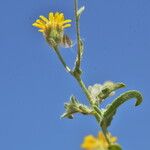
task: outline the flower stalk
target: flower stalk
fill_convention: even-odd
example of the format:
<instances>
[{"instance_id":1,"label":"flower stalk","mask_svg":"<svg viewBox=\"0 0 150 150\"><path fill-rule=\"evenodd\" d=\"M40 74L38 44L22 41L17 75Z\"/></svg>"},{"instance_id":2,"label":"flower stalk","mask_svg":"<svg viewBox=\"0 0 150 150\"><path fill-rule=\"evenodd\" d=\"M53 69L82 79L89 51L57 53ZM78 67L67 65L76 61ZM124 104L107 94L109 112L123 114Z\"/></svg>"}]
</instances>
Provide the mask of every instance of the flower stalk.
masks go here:
<instances>
[{"instance_id":1,"label":"flower stalk","mask_svg":"<svg viewBox=\"0 0 150 150\"><path fill-rule=\"evenodd\" d=\"M60 61L64 67L67 72L69 72L72 76L73 74L71 70L68 65L67 65L65 61L60 53L59 49L57 48L59 47L54 47L54 49Z\"/></svg>"}]
</instances>

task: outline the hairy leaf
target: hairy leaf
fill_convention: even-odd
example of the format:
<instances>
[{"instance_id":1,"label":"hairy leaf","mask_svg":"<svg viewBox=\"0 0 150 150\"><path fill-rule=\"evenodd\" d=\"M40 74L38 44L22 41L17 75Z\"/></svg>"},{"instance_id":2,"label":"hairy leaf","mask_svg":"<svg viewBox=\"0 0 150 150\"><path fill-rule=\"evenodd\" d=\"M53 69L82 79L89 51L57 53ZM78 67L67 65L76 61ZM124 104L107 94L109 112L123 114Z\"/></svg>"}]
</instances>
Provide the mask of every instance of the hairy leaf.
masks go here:
<instances>
[{"instance_id":1,"label":"hairy leaf","mask_svg":"<svg viewBox=\"0 0 150 150\"><path fill-rule=\"evenodd\" d=\"M135 106L136 106L140 105L143 99L141 94L137 91L133 90L132 91L128 91L124 93L117 98L110 104L107 106L105 111L103 115L103 119L101 123L101 125L103 128L107 128L110 125L114 115L115 115L116 112L119 107L120 106L127 101L133 98L137 99L136 100Z\"/></svg>"}]
</instances>

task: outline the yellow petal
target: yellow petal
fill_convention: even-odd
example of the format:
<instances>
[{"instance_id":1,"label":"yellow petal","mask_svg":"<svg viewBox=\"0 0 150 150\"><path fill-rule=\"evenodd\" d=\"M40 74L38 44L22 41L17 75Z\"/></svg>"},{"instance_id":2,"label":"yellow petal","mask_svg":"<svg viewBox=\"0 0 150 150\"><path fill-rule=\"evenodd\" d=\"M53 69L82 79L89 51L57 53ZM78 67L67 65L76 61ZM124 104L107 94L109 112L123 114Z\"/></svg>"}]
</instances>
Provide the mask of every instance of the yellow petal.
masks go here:
<instances>
[{"instance_id":1,"label":"yellow petal","mask_svg":"<svg viewBox=\"0 0 150 150\"><path fill-rule=\"evenodd\" d=\"M114 143L117 142L117 138L115 137L111 137L110 142Z\"/></svg>"},{"instance_id":2,"label":"yellow petal","mask_svg":"<svg viewBox=\"0 0 150 150\"><path fill-rule=\"evenodd\" d=\"M63 20L63 24L72 22L73 21L69 19L64 21Z\"/></svg>"},{"instance_id":3,"label":"yellow petal","mask_svg":"<svg viewBox=\"0 0 150 150\"><path fill-rule=\"evenodd\" d=\"M85 137L83 142L81 146L81 147L85 149L89 149L95 147L95 146L97 142L97 140L94 136L90 135Z\"/></svg>"},{"instance_id":4,"label":"yellow petal","mask_svg":"<svg viewBox=\"0 0 150 150\"><path fill-rule=\"evenodd\" d=\"M60 16L60 15L57 11L55 14L54 21L58 23L60 22L60 18L59 20Z\"/></svg>"},{"instance_id":5,"label":"yellow petal","mask_svg":"<svg viewBox=\"0 0 150 150\"><path fill-rule=\"evenodd\" d=\"M37 23L33 23L32 26L43 29L46 28L42 25Z\"/></svg>"},{"instance_id":6,"label":"yellow petal","mask_svg":"<svg viewBox=\"0 0 150 150\"><path fill-rule=\"evenodd\" d=\"M46 17L42 16L39 17L46 23L50 22L49 21Z\"/></svg>"},{"instance_id":7,"label":"yellow petal","mask_svg":"<svg viewBox=\"0 0 150 150\"><path fill-rule=\"evenodd\" d=\"M38 19L37 21L36 19L36 23L43 25L45 25L45 22L42 20Z\"/></svg>"},{"instance_id":8,"label":"yellow petal","mask_svg":"<svg viewBox=\"0 0 150 150\"><path fill-rule=\"evenodd\" d=\"M54 14L53 13L49 13L49 21L52 22L53 22L54 18Z\"/></svg>"},{"instance_id":9,"label":"yellow petal","mask_svg":"<svg viewBox=\"0 0 150 150\"><path fill-rule=\"evenodd\" d=\"M102 132L99 132L98 136L99 140L106 141L105 137Z\"/></svg>"},{"instance_id":10,"label":"yellow petal","mask_svg":"<svg viewBox=\"0 0 150 150\"><path fill-rule=\"evenodd\" d=\"M112 136L111 133L107 133L109 134L107 135L111 143L112 142L113 143L117 142L117 137Z\"/></svg>"},{"instance_id":11,"label":"yellow petal","mask_svg":"<svg viewBox=\"0 0 150 150\"><path fill-rule=\"evenodd\" d=\"M56 12L54 15L55 19L56 18L59 16L59 12Z\"/></svg>"},{"instance_id":12,"label":"yellow petal","mask_svg":"<svg viewBox=\"0 0 150 150\"><path fill-rule=\"evenodd\" d=\"M37 31L44 33L44 30L40 29L40 30Z\"/></svg>"},{"instance_id":13,"label":"yellow petal","mask_svg":"<svg viewBox=\"0 0 150 150\"><path fill-rule=\"evenodd\" d=\"M58 18L59 22L63 22L64 20L64 14L62 13L59 14L59 20Z\"/></svg>"},{"instance_id":14,"label":"yellow petal","mask_svg":"<svg viewBox=\"0 0 150 150\"><path fill-rule=\"evenodd\" d=\"M71 27L71 24L66 24L62 26L64 30L65 27L66 28Z\"/></svg>"}]
</instances>

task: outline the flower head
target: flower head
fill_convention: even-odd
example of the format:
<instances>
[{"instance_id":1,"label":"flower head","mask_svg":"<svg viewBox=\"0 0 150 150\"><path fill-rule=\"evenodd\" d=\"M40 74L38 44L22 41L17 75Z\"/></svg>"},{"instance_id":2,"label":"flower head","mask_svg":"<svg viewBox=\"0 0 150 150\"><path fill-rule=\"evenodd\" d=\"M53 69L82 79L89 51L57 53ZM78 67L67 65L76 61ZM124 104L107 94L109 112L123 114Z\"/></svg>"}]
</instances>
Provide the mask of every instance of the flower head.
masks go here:
<instances>
[{"instance_id":1,"label":"flower head","mask_svg":"<svg viewBox=\"0 0 150 150\"><path fill-rule=\"evenodd\" d=\"M91 135L89 135L85 137L83 142L81 146L83 149L88 150L108 150L108 146L109 146L107 142L105 137L102 132L99 132L98 136L96 137L95 137ZM107 136L110 142L113 144L117 141L117 138L112 136L109 132L109 134Z\"/></svg>"},{"instance_id":2,"label":"flower head","mask_svg":"<svg viewBox=\"0 0 150 150\"><path fill-rule=\"evenodd\" d=\"M43 16L39 16L40 19L37 19L32 25L38 28L39 28L39 32L42 32L47 41L52 47L57 46L62 42L64 34L64 29L69 27L72 25L70 24L71 20L69 19L65 19L64 14L62 13L57 12L55 13L50 12L48 16L48 18L47 18Z\"/></svg>"}]
</instances>

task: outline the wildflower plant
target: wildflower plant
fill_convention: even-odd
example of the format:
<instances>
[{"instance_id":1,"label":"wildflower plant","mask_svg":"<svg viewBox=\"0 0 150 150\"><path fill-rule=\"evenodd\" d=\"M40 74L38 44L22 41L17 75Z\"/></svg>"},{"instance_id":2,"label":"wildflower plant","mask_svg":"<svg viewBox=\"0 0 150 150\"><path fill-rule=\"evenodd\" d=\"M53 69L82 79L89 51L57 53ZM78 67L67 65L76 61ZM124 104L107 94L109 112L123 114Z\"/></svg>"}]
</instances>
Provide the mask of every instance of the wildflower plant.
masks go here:
<instances>
[{"instance_id":1,"label":"wildflower plant","mask_svg":"<svg viewBox=\"0 0 150 150\"><path fill-rule=\"evenodd\" d=\"M74 0L75 23L76 29L75 34L76 32L77 44L77 53L75 62L73 68L70 68L66 63L63 57L60 52L61 46L72 47L72 42L70 38L65 33L66 28L70 27L72 21L69 19L65 19L64 13L56 12L54 13L50 12L47 17L42 16L38 17L41 19L36 20L33 24L33 26L37 27L44 37L47 42L54 51L58 57L58 58L66 70L70 75L74 77L86 96L87 100L89 101L89 105L82 104L75 96L71 96L69 102L65 103L65 111L61 117L66 118L73 119L74 115L78 113L85 115L93 116L96 120L102 131L99 133L97 138L90 135L85 138L81 147L87 150L122 150L121 146L117 143L117 139L108 132L108 128L111 124L112 120L116 113L118 108L124 103L129 100L134 98L136 101L135 106L141 105L142 99L142 95L137 90L132 90L125 92L115 99L109 104L105 108L101 108L101 104L109 97L114 95L116 91L122 88L125 88L125 84L121 82L117 82L107 81L102 84L96 84L92 86L86 86L82 79L82 74L83 70L81 68L81 64L83 56L84 50L84 43L80 35L80 29L79 24L81 15L84 11L85 7L78 8L78 0Z\"/></svg>"}]
</instances>

